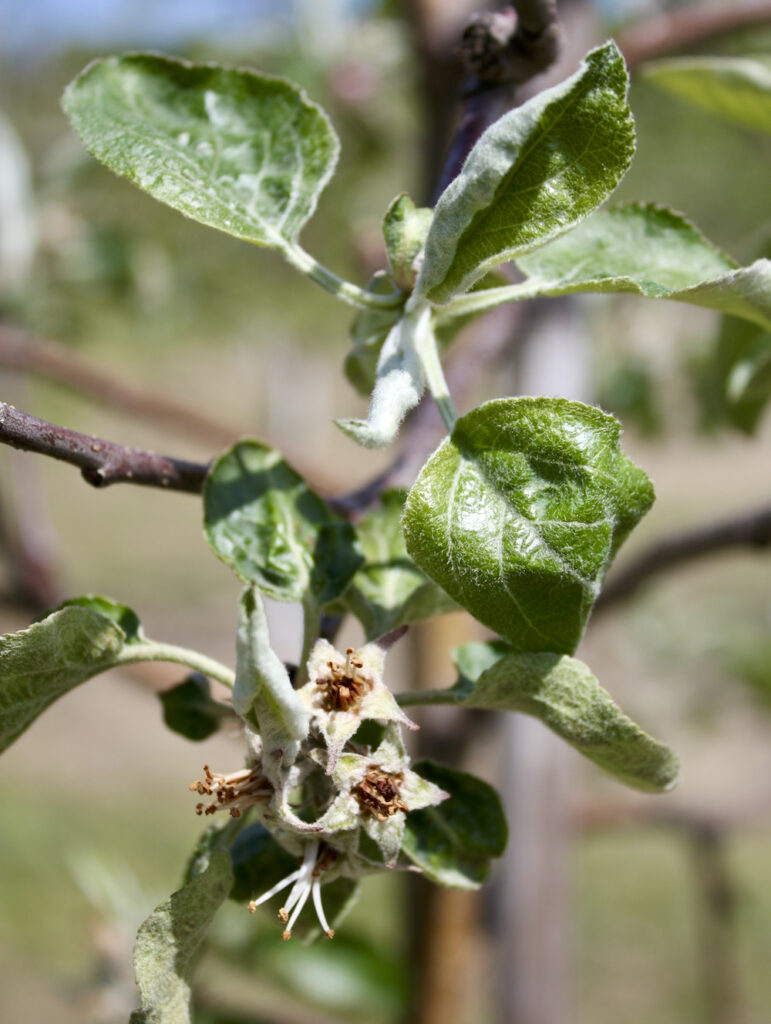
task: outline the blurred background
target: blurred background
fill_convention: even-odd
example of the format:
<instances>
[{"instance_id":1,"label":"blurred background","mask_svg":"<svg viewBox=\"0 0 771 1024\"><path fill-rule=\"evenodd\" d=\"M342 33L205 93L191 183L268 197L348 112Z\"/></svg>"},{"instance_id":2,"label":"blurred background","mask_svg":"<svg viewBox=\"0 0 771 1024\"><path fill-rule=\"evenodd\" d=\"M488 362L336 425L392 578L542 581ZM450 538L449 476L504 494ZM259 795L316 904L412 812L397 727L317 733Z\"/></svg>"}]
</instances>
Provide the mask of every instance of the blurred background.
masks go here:
<instances>
[{"instance_id":1,"label":"blurred background","mask_svg":"<svg viewBox=\"0 0 771 1024\"><path fill-rule=\"evenodd\" d=\"M671 569L596 612L579 653L629 714L679 751L683 781L671 795L644 798L610 781L532 722L423 712L422 749L483 775L503 792L512 833L509 850L479 894L439 890L399 877L373 878L332 944L280 944L276 924L231 903L220 913L196 981L196 1024L397 1024L616 1024L760 1024L771 1017L771 630L771 554L738 546ZM430 203L461 79L453 48L473 5L466 0L167 0L161 5L138 0L0 0L0 377L3 399L35 415L90 434L203 462L243 434L274 444L323 495L341 494L369 481L391 456L362 452L336 430L332 417L362 415L367 405L340 373L349 342L347 311L268 253L187 221L103 170L84 152L57 105L63 87L92 57L136 48L242 64L291 77L328 110L343 143L340 166L303 238L306 249L337 272L361 283L384 262L379 220L400 190ZM171 665L98 677L52 707L3 758L0 777L0 1020L30 1024L115 1024L126 1020L135 998L129 957L136 927L178 882L200 827L187 786L205 763L230 771L243 757L239 737L226 731L197 745L165 730L156 692L181 680ZM584 398L621 416L627 450L656 483L658 501L624 549L616 573L662 538L769 505L771 416L737 426L725 409L720 354L731 326L707 310L619 295L545 302L493 313L461 336L446 362L461 412L487 397L531 392ZM18 629L66 595L103 592L137 609L148 634L232 662L238 583L203 543L197 498L132 487L89 489L73 468L31 455L0 449L0 632ZM585 51L611 34L629 43L639 153L615 198L654 200L684 212L734 258L747 263L768 249L770 138L704 113L638 79L630 52L659 14L723 8L722 4L566 0L558 5L565 28L564 58L547 82L571 73ZM388 663L393 689L452 684L449 648L484 634L460 613L414 628ZM755 4L762 16L691 43L693 53L770 53L770 5ZM272 606L272 630L281 656L298 657L300 615L294 607ZM438 442L438 427L427 413L423 434ZM342 642L361 639L349 623Z\"/></svg>"}]
</instances>

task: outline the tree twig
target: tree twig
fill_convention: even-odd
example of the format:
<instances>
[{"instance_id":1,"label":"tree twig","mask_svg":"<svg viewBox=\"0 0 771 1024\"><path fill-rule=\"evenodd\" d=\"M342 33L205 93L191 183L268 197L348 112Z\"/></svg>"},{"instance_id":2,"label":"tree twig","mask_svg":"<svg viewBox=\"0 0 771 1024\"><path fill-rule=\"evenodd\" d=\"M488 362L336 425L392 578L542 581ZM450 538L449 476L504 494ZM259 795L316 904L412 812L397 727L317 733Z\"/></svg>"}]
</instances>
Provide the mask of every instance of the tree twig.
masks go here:
<instances>
[{"instance_id":1,"label":"tree twig","mask_svg":"<svg viewBox=\"0 0 771 1024\"><path fill-rule=\"evenodd\" d=\"M771 23L771 3L766 0L746 0L717 6L691 5L681 9L647 18L620 35L618 44L630 68L636 67L641 62L692 48L711 41L728 33Z\"/></svg>"},{"instance_id":2,"label":"tree twig","mask_svg":"<svg viewBox=\"0 0 771 1024\"><path fill-rule=\"evenodd\" d=\"M557 58L559 50L559 29L555 0L518 0L514 7L473 16L463 33L459 49L459 56L467 71L467 79L462 90L463 108L436 191L437 197L457 175L475 142L492 122L514 103L513 89L546 70Z\"/></svg>"},{"instance_id":3,"label":"tree twig","mask_svg":"<svg viewBox=\"0 0 771 1024\"><path fill-rule=\"evenodd\" d=\"M603 589L595 605L595 613L631 596L644 583L651 578L675 567L711 554L734 548L758 548L771 547L771 507L765 507L750 513L746 513L691 530L683 531L658 541L624 569L614 575Z\"/></svg>"},{"instance_id":4,"label":"tree twig","mask_svg":"<svg viewBox=\"0 0 771 1024\"><path fill-rule=\"evenodd\" d=\"M192 493L200 493L209 465L163 456L144 450L120 445L58 426L18 410L8 403L0 402L0 441L18 449L43 454L79 467L83 478L96 488L122 482Z\"/></svg>"},{"instance_id":5,"label":"tree twig","mask_svg":"<svg viewBox=\"0 0 771 1024\"><path fill-rule=\"evenodd\" d=\"M51 341L37 338L27 331L5 324L0 324L0 366L14 370L21 370L46 378L77 392L87 395L89 399L111 408L136 415L201 440L219 448L224 448L236 439L238 431L218 422L199 412L116 379L111 375L90 365L68 347Z\"/></svg>"}]
</instances>

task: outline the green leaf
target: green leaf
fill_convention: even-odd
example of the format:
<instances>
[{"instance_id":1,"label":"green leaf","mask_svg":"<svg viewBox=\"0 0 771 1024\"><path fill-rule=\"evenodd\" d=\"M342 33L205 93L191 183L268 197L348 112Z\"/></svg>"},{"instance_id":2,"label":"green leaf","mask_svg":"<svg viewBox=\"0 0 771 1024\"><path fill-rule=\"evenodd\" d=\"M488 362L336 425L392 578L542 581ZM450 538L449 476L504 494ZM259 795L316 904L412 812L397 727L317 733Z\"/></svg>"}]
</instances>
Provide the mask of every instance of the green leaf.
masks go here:
<instances>
[{"instance_id":1,"label":"green leaf","mask_svg":"<svg viewBox=\"0 0 771 1024\"><path fill-rule=\"evenodd\" d=\"M129 640L115 620L114 614L120 616L125 607L100 598L83 598L84 606L73 603L56 611L22 631L0 637L0 751L5 750L52 703L78 685L118 664L120 655ZM101 603L109 610L107 615L95 609Z\"/></svg>"},{"instance_id":2,"label":"green leaf","mask_svg":"<svg viewBox=\"0 0 771 1024\"><path fill-rule=\"evenodd\" d=\"M619 422L597 409L564 399L521 398L492 400L460 418L452 434L427 461L408 496L403 523L408 552L420 568L477 619L510 641L516 650L573 652L579 641L606 568L623 540L651 505L654 497L651 481L619 449Z\"/></svg>"},{"instance_id":3,"label":"green leaf","mask_svg":"<svg viewBox=\"0 0 771 1024\"><path fill-rule=\"evenodd\" d=\"M362 561L355 547L355 533L352 526L333 513L327 505L283 459L279 453L255 441L241 441L216 460L207 478L203 492L206 536L216 555L233 569L242 580L255 583L265 594L278 600L297 601L309 595L319 607L339 596Z\"/></svg>"},{"instance_id":4,"label":"green leaf","mask_svg":"<svg viewBox=\"0 0 771 1024\"><path fill-rule=\"evenodd\" d=\"M64 601L58 608L73 607L88 608L108 618L118 626L124 635L124 643L129 644L145 643L146 639L139 618L132 609L107 597L93 594L87 594Z\"/></svg>"},{"instance_id":5,"label":"green leaf","mask_svg":"<svg viewBox=\"0 0 771 1024\"><path fill-rule=\"evenodd\" d=\"M233 708L212 699L209 679L200 673L193 672L181 683L158 694L162 705L164 722L169 729L193 741L202 741L218 731L224 719L235 719Z\"/></svg>"},{"instance_id":6,"label":"green leaf","mask_svg":"<svg viewBox=\"0 0 771 1024\"><path fill-rule=\"evenodd\" d=\"M657 61L645 65L640 69L642 74L657 86L700 108L725 119L757 131L771 133L771 61L767 55L735 57L686 57Z\"/></svg>"},{"instance_id":7,"label":"green leaf","mask_svg":"<svg viewBox=\"0 0 771 1024\"><path fill-rule=\"evenodd\" d=\"M623 60L613 41L589 53L575 75L503 116L484 133L471 152L461 172L440 197L427 239L424 262L415 290L435 303L446 303L454 295L467 290L488 269L538 247L576 224L604 201L617 185L630 163L634 148L634 127L626 96L629 82Z\"/></svg>"},{"instance_id":8,"label":"green leaf","mask_svg":"<svg viewBox=\"0 0 771 1024\"><path fill-rule=\"evenodd\" d=\"M439 805L408 813L401 849L411 861L421 868L425 875L439 884L467 889L479 888L487 875L491 858L501 856L506 846L508 831L499 797L493 788L474 776L424 760L413 767L417 773L451 795Z\"/></svg>"},{"instance_id":9,"label":"green leaf","mask_svg":"<svg viewBox=\"0 0 771 1024\"><path fill-rule=\"evenodd\" d=\"M383 226L383 231L391 274L399 287L406 291L411 291L414 285L416 276L416 261L424 245L434 212L429 208L417 208L412 200L406 193L401 193L390 205L385 215Z\"/></svg>"},{"instance_id":10,"label":"green leaf","mask_svg":"<svg viewBox=\"0 0 771 1024\"><path fill-rule=\"evenodd\" d=\"M468 708L517 711L536 717L591 761L629 786L649 792L666 791L676 783L679 765L676 756L669 748L650 737L622 712L584 663L573 658L552 653L515 654L507 645L474 643L454 651L460 679L449 693L455 696L454 702Z\"/></svg>"},{"instance_id":11,"label":"green leaf","mask_svg":"<svg viewBox=\"0 0 771 1024\"><path fill-rule=\"evenodd\" d=\"M265 754L268 758L276 750L283 751L284 763L291 764L297 753L297 743L307 736L311 717L292 686L286 667L271 647L267 621L263 603L257 587L251 586L246 588L241 597L237 643L237 668L233 696L234 707L237 713L251 723L261 735Z\"/></svg>"},{"instance_id":12,"label":"green leaf","mask_svg":"<svg viewBox=\"0 0 771 1024\"><path fill-rule=\"evenodd\" d=\"M597 213L572 231L538 251L518 260L518 267L528 278L527 283L510 288L512 299L518 290L526 297L584 292L630 292L654 298L664 298L704 306L747 319L767 327L771 325L771 260L761 259L742 269L707 240L680 214L652 204L630 204Z\"/></svg>"},{"instance_id":13,"label":"green leaf","mask_svg":"<svg viewBox=\"0 0 771 1024\"><path fill-rule=\"evenodd\" d=\"M408 556L401 528L401 517L406 495L403 491L390 490L382 493L380 506L370 510L357 526L357 534L365 562L355 574L342 598L345 607L357 617L363 626L367 640L372 640L398 627L457 609L457 604L420 570Z\"/></svg>"},{"instance_id":14,"label":"green leaf","mask_svg":"<svg viewBox=\"0 0 771 1024\"><path fill-rule=\"evenodd\" d=\"M135 54L95 61L66 88L62 102L65 111L91 153L109 168L189 218L257 244L284 250L291 247L315 208L318 197L333 172L338 152L338 142L325 113L290 82L250 71L182 61L151 54Z\"/></svg>"},{"instance_id":15,"label":"green leaf","mask_svg":"<svg viewBox=\"0 0 771 1024\"><path fill-rule=\"evenodd\" d=\"M155 910L140 927L134 953L134 964L141 997L141 1009L131 1015L131 1024L190 1024L190 977L205 934L219 908L229 894L232 883L230 856L226 851L214 851L211 856L206 870L194 877Z\"/></svg>"}]
</instances>

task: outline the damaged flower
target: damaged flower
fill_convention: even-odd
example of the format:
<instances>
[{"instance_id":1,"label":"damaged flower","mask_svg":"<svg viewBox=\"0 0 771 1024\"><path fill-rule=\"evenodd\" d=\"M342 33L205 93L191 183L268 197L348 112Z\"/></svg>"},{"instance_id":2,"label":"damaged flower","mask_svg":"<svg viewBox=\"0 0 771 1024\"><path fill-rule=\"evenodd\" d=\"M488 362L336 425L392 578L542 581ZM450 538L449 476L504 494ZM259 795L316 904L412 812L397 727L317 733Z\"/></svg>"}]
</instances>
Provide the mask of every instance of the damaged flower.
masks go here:
<instances>
[{"instance_id":1,"label":"damaged flower","mask_svg":"<svg viewBox=\"0 0 771 1024\"><path fill-rule=\"evenodd\" d=\"M414 729L418 728L402 710L382 680L385 652L403 631L399 631L398 635L390 634L357 650L349 648L341 655L327 640L319 639L312 649L308 662L309 682L297 693L310 714L312 725L323 737L328 753L326 768L328 774L332 773L345 744L353 737L363 720L374 719L383 722L392 722Z\"/></svg>"}]
</instances>

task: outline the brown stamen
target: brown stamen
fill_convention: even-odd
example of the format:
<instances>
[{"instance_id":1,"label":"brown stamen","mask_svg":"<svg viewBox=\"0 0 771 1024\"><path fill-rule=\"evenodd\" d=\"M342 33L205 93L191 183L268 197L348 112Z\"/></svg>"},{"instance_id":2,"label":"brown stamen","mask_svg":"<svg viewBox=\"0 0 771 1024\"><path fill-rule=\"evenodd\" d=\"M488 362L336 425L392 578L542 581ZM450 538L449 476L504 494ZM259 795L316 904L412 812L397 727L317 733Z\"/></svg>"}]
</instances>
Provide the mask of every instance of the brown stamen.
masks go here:
<instances>
[{"instance_id":1,"label":"brown stamen","mask_svg":"<svg viewBox=\"0 0 771 1024\"><path fill-rule=\"evenodd\" d=\"M346 712L359 704L362 698L372 687L372 680L361 673L364 665L361 659L352 657L355 649L347 648L345 664L331 660L327 662L328 673L317 680L316 685L322 695L322 707L327 711L337 711Z\"/></svg>"},{"instance_id":2,"label":"brown stamen","mask_svg":"<svg viewBox=\"0 0 771 1024\"><path fill-rule=\"evenodd\" d=\"M240 817L243 810L256 803L268 802L273 794L273 787L263 774L257 765L226 775L215 773L206 764L203 780L196 780L189 785L189 789L201 795L213 798L210 804L198 803L195 809L197 815L210 815L221 809L227 808L234 819Z\"/></svg>"},{"instance_id":3,"label":"brown stamen","mask_svg":"<svg viewBox=\"0 0 771 1024\"><path fill-rule=\"evenodd\" d=\"M402 773L389 774L376 766L371 766L362 782L353 788L353 792L363 809L376 817L378 821L383 822L398 811L408 812L407 806L400 797L400 785L403 781Z\"/></svg>"}]
</instances>

